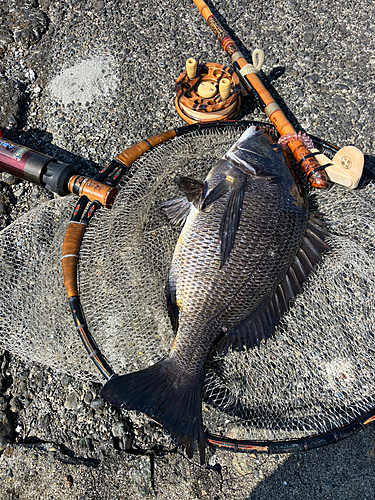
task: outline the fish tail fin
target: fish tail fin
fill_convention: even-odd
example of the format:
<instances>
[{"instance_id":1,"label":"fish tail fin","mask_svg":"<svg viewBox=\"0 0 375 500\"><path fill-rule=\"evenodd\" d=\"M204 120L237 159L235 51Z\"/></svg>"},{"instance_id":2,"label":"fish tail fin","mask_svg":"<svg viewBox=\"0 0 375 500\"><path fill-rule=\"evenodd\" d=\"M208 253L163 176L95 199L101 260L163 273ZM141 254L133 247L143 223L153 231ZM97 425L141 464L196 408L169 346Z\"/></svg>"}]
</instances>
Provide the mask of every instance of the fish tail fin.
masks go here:
<instances>
[{"instance_id":1,"label":"fish tail fin","mask_svg":"<svg viewBox=\"0 0 375 500\"><path fill-rule=\"evenodd\" d=\"M178 384L173 376L172 361L168 360L163 360L148 368L140 371L112 378L104 385L101 391L101 397L109 403L126 410L137 410L157 419L170 434L177 444L185 447L188 457L192 458L194 450L198 447L200 455L201 464L205 463L205 438L203 428L201 393L202 385L200 381L197 385L183 386Z\"/></svg>"}]
</instances>

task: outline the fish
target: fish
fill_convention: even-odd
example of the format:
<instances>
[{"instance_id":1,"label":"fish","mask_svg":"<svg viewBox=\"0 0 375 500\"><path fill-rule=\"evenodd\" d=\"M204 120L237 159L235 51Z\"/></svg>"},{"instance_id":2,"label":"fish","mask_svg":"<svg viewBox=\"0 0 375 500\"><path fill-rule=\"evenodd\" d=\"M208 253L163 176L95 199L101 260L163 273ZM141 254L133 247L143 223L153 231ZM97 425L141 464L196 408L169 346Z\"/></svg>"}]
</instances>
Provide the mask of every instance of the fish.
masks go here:
<instances>
[{"instance_id":1,"label":"fish","mask_svg":"<svg viewBox=\"0 0 375 500\"><path fill-rule=\"evenodd\" d=\"M252 126L247 129L230 149L212 168L204 181L179 176L177 183L185 196L164 203L164 211L172 222L183 225L173 256L168 279L166 301L175 335L175 339L167 357L145 369L111 378L102 388L101 397L111 404L127 410L137 410L159 421L179 446L185 447L187 456L192 458L195 450L199 451L201 464L205 464L205 435L202 417L202 391L207 361L214 349L225 352L229 349L251 349L271 336L277 323L293 298L301 291L301 286L327 248L325 227L310 215L308 201L297 182L286 153L267 131Z\"/></svg>"}]
</instances>

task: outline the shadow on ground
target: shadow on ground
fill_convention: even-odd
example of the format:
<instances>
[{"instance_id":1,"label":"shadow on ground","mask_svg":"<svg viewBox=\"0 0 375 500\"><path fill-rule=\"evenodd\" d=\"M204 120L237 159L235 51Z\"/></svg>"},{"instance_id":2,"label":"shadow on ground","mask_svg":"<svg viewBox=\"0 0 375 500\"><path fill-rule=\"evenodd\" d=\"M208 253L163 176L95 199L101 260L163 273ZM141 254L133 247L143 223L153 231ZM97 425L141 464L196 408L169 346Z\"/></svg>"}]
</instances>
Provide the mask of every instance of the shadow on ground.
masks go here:
<instances>
[{"instance_id":1,"label":"shadow on ground","mask_svg":"<svg viewBox=\"0 0 375 500\"><path fill-rule=\"evenodd\" d=\"M347 500L351 499L360 500L369 500L375 498L375 483L374 479L375 461L375 426L371 425L369 428L344 441L322 448L292 455L274 472L260 483L247 498L247 500L275 499L280 500L295 498L303 500L308 499Z\"/></svg>"}]
</instances>

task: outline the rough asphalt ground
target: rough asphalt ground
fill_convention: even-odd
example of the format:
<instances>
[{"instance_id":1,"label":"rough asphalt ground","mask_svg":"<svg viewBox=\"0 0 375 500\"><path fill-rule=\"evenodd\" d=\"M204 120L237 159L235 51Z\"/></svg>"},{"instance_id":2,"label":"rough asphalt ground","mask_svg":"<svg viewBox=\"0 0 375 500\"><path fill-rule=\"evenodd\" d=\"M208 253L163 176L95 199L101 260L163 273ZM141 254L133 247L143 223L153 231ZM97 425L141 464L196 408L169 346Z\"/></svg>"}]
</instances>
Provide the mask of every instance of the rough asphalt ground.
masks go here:
<instances>
[{"instance_id":1,"label":"rough asphalt ground","mask_svg":"<svg viewBox=\"0 0 375 500\"><path fill-rule=\"evenodd\" d=\"M174 83L189 56L201 61L227 63L226 57L191 0L91 1L9 0L0 7L0 125L5 137L77 165L82 173L92 174L126 147L144 138L183 124L174 109ZM331 499L375 499L375 427L330 447L293 455L271 456L234 454L210 451L208 466L201 467L176 450L165 435L142 417L123 418L118 412L105 406L98 396L99 385L87 384L41 366L30 365L6 352L1 355L0 446L5 450L0 458L0 499L75 499L79 500L148 498L185 499ZM237 34L247 55L258 46L267 54L262 76L284 98L283 109L291 112L295 126L340 145L354 144L367 154L374 154L375 43L374 38L375 3L370 0L275 1L249 3L239 0L217 2L215 14ZM5 227L23 213L52 196L41 189L3 174L0 185L0 226ZM249 119L255 115L248 104L241 115Z\"/></svg>"}]
</instances>

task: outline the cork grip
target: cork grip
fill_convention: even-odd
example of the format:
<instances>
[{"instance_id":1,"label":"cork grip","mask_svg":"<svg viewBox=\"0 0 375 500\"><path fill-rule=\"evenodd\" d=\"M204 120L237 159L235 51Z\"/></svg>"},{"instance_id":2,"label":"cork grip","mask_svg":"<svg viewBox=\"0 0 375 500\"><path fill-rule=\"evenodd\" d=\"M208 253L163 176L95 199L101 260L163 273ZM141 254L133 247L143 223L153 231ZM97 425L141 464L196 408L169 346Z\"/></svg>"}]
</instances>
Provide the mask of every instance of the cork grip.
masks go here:
<instances>
[{"instance_id":1,"label":"cork grip","mask_svg":"<svg viewBox=\"0 0 375 500\"><path fill-rule=\"evenodd\" d=\"M63 278L68 298L74 296L78 296L77 269L78 257L82 240L86 229L86 224L72 222L68 224L65 234L62 249L62 266Z\"/></svg>"},{"instance_id":2,"label":"cork grip","mask_svg":"<svg viewBox=\"0 0 375 500\"><path fill-rule=\"evenodd\" d=\"M115 197L117 193L116 188L108 186L93 179L83 176L78 175L74 175L69 179L68 186L68 190L73 193L81 197L84 195L88 197L90 201L98 201L104 206L108 208L112 206Z\"/></svg>"},{"instance_id":3,"label":"cork grip","mask_svg":"<svg viewBox=\"0 0 375 500\"><path fill-rule=\"evenodd\" d=\"M125 150L116 157L116 159L129 168L133 162L140 158L143 154L156 146L176 136L176 132L173 129L164 133L153 136L136 144Z\"/></svg>"}]
</instances>

